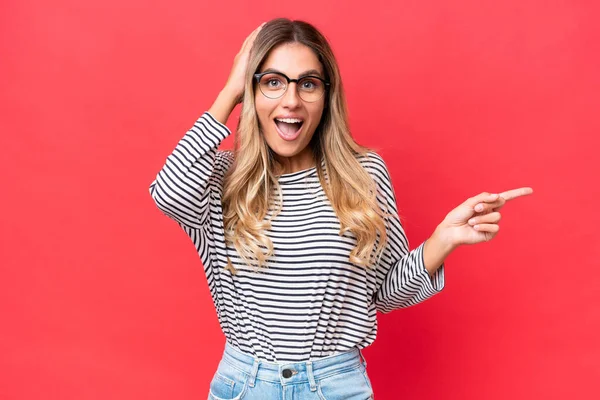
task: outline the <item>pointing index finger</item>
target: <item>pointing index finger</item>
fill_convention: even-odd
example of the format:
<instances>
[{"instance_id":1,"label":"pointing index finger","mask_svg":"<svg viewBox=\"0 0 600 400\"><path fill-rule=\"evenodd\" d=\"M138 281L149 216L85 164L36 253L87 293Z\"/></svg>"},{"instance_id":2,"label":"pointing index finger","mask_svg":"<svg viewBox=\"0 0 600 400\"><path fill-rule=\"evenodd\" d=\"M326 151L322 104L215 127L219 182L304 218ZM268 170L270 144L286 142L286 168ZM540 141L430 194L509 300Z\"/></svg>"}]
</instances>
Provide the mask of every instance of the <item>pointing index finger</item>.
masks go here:
<instances>
[{"instance_id":1,"label":"pointing index finger","mask_svg":"<svg viewBox=\"0 0 600 400\"><path fill-rule=\"evenodd\" d=\"M522 188L510 190L500 193L500 196L504 198L506 201L511 200L518 197L529 195L533 193L533 189L529 187L524 187Z\"/></svg>"}]
</instances>

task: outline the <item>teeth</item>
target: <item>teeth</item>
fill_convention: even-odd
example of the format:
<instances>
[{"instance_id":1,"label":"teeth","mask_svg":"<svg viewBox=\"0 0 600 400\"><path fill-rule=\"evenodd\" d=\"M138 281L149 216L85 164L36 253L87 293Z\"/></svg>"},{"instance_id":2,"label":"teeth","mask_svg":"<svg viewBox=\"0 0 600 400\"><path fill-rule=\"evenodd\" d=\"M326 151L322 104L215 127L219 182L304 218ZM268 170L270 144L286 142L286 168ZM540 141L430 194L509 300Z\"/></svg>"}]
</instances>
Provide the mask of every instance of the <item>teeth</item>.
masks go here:
<instances>
[{"instance_id":1,"label":"teeth","mask_svg":"<svg viewBox=\"0 0 600 400\"><path fill-rule=\"evenodd\" d=\"M287 123L299 123L303 122L303 120L294 118L276 118L276 120Z\"/></svg>"}]
</instances>

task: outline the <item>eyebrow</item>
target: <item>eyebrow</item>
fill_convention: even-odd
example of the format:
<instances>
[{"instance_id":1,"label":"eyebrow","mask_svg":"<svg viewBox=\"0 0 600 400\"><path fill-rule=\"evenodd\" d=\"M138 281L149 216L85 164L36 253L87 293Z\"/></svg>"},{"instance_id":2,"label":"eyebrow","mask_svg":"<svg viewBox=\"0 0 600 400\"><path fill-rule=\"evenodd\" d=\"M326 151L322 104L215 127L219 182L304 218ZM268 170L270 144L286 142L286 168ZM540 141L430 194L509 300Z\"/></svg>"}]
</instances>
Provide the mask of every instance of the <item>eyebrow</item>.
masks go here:
<instances>
[{"instance_id":1,"label":"eyebrow","mask_svg":"<svg viewBox=\"0 0 600 400\"><path fill-rule=\"evenodd\" d=\"M305 71L298 76L298 78L300 78L306 76L317 76L322 78L321 73L315 69L312 69ZM269 68L264 71L261 73L274 72L281 73L285 75L283 72L273 68Z\"/></svg>"}]
</instances>

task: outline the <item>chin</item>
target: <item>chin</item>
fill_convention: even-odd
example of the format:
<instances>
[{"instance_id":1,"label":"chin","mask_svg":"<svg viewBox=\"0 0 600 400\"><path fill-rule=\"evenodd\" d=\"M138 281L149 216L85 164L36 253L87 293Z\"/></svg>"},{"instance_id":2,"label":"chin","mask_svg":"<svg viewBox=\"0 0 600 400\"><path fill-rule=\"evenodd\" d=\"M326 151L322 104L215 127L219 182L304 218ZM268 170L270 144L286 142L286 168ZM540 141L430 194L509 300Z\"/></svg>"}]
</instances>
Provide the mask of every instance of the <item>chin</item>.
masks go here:
<instances>
[{"instance_id":1,"label":"chin","mask_svg":"<svg viewBox=\"0 0 600 400\"><path fill-rule=\"evenodd\" d=\"M285 159L291 159L296 157L305 158L307 154L303 154L309 146L314 132L314 127L309 124L303 124L300 131L292 140L281 133L274 124L264 133L264 138L268 146L276 156Z\"/></svg>"},{"instance_id":2,"label":"chin","mask_svg":"<svg viewBox=\"0 0 600 400\"><path fill-rule=\"evenodd\" d=\"M290 158L296 156L302 152L306 146L302 147L298 145L292 145L285 143L273 143L273 145L269 144L269 146L276 155L280 157Z\"/></svg>"}]
</instances>

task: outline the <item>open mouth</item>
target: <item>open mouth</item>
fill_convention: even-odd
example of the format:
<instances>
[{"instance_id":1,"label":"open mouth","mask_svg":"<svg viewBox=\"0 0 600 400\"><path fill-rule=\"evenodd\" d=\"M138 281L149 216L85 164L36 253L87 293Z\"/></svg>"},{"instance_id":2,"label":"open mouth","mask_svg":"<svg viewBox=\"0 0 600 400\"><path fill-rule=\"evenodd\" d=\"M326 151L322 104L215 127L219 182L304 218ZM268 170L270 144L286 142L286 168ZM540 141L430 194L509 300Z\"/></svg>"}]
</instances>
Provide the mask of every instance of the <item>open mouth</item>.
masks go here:
<instances>
[{"instance_id":1,"label":"open mouth","mask_svg":"<svg viewBox=\"0 0 600 400\"><path fill-rule=\"evenodd\" d=\"M295 140L299 135L304 122L303 120L292 118L287 118L283 119L275 118L274 121L279 135L282 139L290 141L291 140Z\"/></svg>"}]
</instances>

